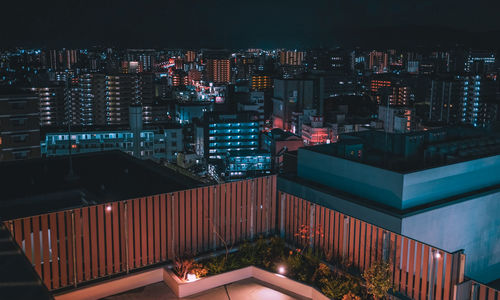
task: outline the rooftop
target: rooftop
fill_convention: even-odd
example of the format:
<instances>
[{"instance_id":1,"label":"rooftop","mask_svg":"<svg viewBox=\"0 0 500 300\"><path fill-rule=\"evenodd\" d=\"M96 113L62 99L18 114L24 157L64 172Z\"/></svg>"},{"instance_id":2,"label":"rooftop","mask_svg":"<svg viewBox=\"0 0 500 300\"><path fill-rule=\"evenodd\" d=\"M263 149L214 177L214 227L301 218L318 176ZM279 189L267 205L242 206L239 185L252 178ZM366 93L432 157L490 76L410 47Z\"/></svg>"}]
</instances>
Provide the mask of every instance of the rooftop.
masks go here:
<instances>
[{"instance_id":1,"label":"rooftop","mask_svg":"<svg viewBox=\"0 0 500 300\"><path fill-rule=\"evenodd\" d=\"M69 161L67 156L7 162L0 163L0 180L2 184L2 197L0 201L0 219L21 217L74 207L116 201L192 188L201 185L201 183L178 173L170 169L162 167L151 161L144 161L128 155L120 151L108 151L104 152L73 155L73 170L77 177L73 180L66 180L69 172Z\"/></svg>"}]
</instances>

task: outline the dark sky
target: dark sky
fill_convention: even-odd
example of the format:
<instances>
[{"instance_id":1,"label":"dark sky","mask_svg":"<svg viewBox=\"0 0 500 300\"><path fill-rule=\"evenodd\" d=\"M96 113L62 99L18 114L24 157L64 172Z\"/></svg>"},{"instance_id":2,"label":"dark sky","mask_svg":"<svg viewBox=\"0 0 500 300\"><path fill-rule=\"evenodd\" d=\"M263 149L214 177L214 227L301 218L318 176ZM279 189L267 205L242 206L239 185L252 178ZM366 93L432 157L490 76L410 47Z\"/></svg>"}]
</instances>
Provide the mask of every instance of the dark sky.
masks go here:
<instances>
[{"instance_id":1,"label":"dark sky","mask_svg":"<svg viewBox=\"0 0 500 300\"><path fill-rule=\"evenodd\" d=\"M222 1L194 0L137 0L105 1L83 0L3 1L0 22L0 47L10 46L71 47L97 45L136 47L218 47L236 48L241 47L312 47L369 42L405 40L409 42L429 37L432 42L448 39L467 39L471 32L500 31L499 4L498 0L337 0L265 0L226 0ZM490 37L498 41L499 35Z\"/></svg>"}]
</instances>

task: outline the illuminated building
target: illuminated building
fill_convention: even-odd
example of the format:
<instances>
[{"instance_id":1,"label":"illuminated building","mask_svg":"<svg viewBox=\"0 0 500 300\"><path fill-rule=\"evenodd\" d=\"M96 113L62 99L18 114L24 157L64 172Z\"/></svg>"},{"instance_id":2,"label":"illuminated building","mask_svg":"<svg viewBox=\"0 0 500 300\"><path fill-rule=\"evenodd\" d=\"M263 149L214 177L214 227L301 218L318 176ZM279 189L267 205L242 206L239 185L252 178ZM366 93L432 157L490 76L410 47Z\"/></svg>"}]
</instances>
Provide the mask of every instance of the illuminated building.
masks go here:
<instances>
[{"instance_id":1,"label":"illuminated building","mask_svg":"<svg viewBox=\"0 0 500 300\"><path fill-rule=\"evenodd\" d=\"M465 72L470 72L474 74L484 74L490 72L494 72L495 68L496 57L494 52L490 51L483 51L473 50L469 52L465 65Z\"/></svg>"},{"instance_id":2,"label":"illuminated building","mask_svg":"<svg viewBox=\"0 0 500 300\"><path fill-rule=\"evenodd\" d=\"M29 89L38 95L40 100L40 126L61 126L66 123L65 102L65 86L62 84L57 84L44 87L36 87Z\"/></svg>"},{"instance_id":3,"label":"illuminated building","mask_svg":"<svg viewBox=\"0 0 500 300\"><path fill-rule=\"evenodd\" d=\"M473 125L475 127L486 127L498 119L499 104L496 100L496 92L495 81L491 80L479 75L473 76L465 76L460 78L463 89L463 94L461 103L462 115L461 122L464 123Z\"/></svg>"},{"instance_id":4,"label":"illuminated building","mask_svg":"<svg viewBox=\"0 0 500 300\"><path fill-rule=\"evenodd\" d=\"M127 74L142 73L144 70L143 65L141 62L137 61L123 61L122 63L122 67L121 71L123 74Z\"/></svg>"},{"instance_id":5,"label":"illuminated building","mask_svg":"<svg viewBox=\"0 0 500 300\"><path fill-rule=\"evenodd\" d=\"M188 85L195 85L201 81L202 77L202 73L199 71L195 69L192 69L188 71Z\"/></svg>"},{"instance_id":6,"label":"illuminated building","mask_svg":"<svg viewBox=\"0 0 500 300\"><path fill-rule=\"evenodd\" d=\"M390 87L391 85L391 81L387 80L372 79L370 83L370 91L375 93L379 91L380 88L385 87Z\"/></svg>"},{"instance_id":7,"label":"illuminated building","mask_svg":"<svg viewBox=\"0 0 500 300\"><path fill-rule=\"evenodd\" d=\"M303 64L302 63L304 59L305 53L301 51L293 50L295 51L284 50L286 51L281 51L279 54L280 64L283 65L294 65L298 66Z\"/></svg>"},{"instance_id":8,"label":"illuminated building","mask_svg":"<svg viewBox=\"0 0 500 300\"><path fill-rule=\"evenodd\" d=\"M80 127L72 128L70 143L67 129L63 127L56 131L45 133L45 137L42 139L41 146L42 155L49 157L69 155L69 146L72 154L99 152L104 151L119 150L142 159L154 159L158 160L162 159L172 161L176 159L176 154L184 150L182 126L176 125L166 125L143 128L143 123L142 116L143 112L140 106L129 107L130 123L128 127L98 127L94 126L90 127Z\"/></svg>"},{"instance_id":9,"label":"illuminated building","mask_svg":"<svg viewBox=\"0 0 500 300\"><path fill-rule=\"evenodd\" d=\"M185 55L185 61L188 63L194 62L196 59L196 52L191 50L188 50Z\"/></svg>"},{"instance_id":10,"label":"illuminated building","mask_svg":"<svg viewBox=\"0 0 500 300\"><path fill-rule=\"evenodd\" d=\"M277 172L282 166L284 153L290 151L295 151L299 148L304 146L303 139L299 136L289 132L284 131L278 128L275 128L267 132L263 132L261 136L261 148L271 153L272 165L272 171Z\"/></svg>"},{"instance_id":11,"label":"illuminated building","mask_svg":"<svg viewBox=\"0 0 500 300\"><path fill-rule=\"evenodd\" d=\"M231 151L252 150L257 150L259 147L259 123L255 116L249 113L225 114L211 112L205 113L203 121L196 129L196 149L199 151L198 155L202 155L209 159L224 159L226 154Z\"/></svg>"},{"instance_id":12,"label":"illuminated building","mask_svg":"<svg viewBox=\"0 0 500 300\"><path fill-rule=\"evenodd\" d=\"M244 178L251 176L260 176L271 173L271 156L270 152L261 150L241 150L239 151L232 151L227 153L225 162L226 166L225 173L227 180L234 180Z\"/></svg>"},{"instance_id":13,"label":"illuminated building","mask_svg":"<svg viewBox=\"0 0 500 300\"><path fill-rule=\"evenodd\" d=\"M326 143L330 143L332 138L332 132L330 127L324 127L323 122L323 117L319 116L311 116L309 122L302 124L302 128L301 132L303 141L306 146L313 145L317 145Z\"/></svg>"},{"instance_id":14,"label":"illuminated building","mask_svg":"<svg viewBox=\"0 0 500 300\"><path fill-rule=\"evenodd\" d=\"M378 119L382 121L384 125L384 130L388 132L397 132L402 133L414 131L416 126L414 112L412 108L401 106L389 106L379 105Z\"/></svg>"},{"instance_id":15,"label":"illuminated building","mask_svg":"<svg viewBox=\"0 0 500 300\"><path fill-rule=\"evenodd\" d=\"M230 82L230 63L229 59L207 59L206 68L206 72L207 80L205 81L216 83L221 83L225 84Z\"/></svg>"},{"instance_id":16,"label":"illuminated building","mask_svg":"<svg viewBox=\"0 0 500 300\"><path fill-rule=\"evenodd\" d=\"M437 122L442 122L445 124L457 124L461 122L462 116L462 105L463 89L461 80L454 76L450 76L446 77L439 77L433 78L431 82L429 112L429 120Z\"/></svg>"},{"instance_id":17,"label":"illuminated building","mask_svg":"<svg viewBox=\"0 0 500 300\"><path fill-rule=\"evenodd\" d=\"M253 75L252 77L251 84L251 88L256 91L263 91L272 88L272 81L269 75Z\"/></svg>"},{"instance_id":18,"label":"illuminated building","mask_svg":"<svg viewBox=\"0 0 500 300\"><path fill-rule=\"evenodd\" d=\"M374 51L373 51L369 53L369 69L373 71L375 73L384 73L388 72L388 54L384 52Z\"/></svg>"},{"instance_id":19,"label":"illuminated building","mask_svg":"<svg viewBox=\"0 0 500 300\"><path fill-rule=\"evenodd\" d=\"M0 125L0 161L36 158L40 156L40 136L39 111L40 101L38 95L19 90L11 89L0 90Z\"/></svg>"}]
</instances>

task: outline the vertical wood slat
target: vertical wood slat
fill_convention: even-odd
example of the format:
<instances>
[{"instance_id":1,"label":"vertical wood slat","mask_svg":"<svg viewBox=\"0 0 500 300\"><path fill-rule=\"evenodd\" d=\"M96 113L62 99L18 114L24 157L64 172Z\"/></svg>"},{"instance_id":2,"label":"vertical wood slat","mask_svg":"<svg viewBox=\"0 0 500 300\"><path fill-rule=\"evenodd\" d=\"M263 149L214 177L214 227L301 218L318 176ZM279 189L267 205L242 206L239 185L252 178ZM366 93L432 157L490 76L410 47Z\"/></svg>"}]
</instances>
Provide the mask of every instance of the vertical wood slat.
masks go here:
<instances>
[{"instance_id":1,"label":"vertical wood slat","mask_svg":"<svg viewBox=\"0 0 500 300\"><path fill-rule=\"evenodd\" d=\"M104 208L105 235L106 249L106 273L109 275L113 274L113 239L112 224L112 220L113 206L110 204L108 204L102 208ZM102 233L103 229L101 229Z\"/></svg>"},{"instance_id":2,"label":"vertical wood slat","mask_svg":"<svg viewBox=\"0 0 500 300\"><path fill-rule=\"evenodd\" d=\"M277 176L272 176L271 189L271 198L270 200L272 205L271 206L271 229L273 233L277 233L277 212L278 214L277 207L280 202L281 204L281 198L277 199Z\"/></svg>"},{"instance_id":3,"label":"vertical wood slat","mask_svg":"<svg viewBox=\"0 0 500 300\"><path fill-rule=\"evenodd\" d=\"M394 280L395 290L399 290L400 285L401 267L401 252L402 238L399 234L396 237L396 246L395 251L396 251L395 255L394 270Z\"/></svg>"},{"instance_id":4,"label":"vertical wood slat","mask_svg":"<svg viewBox=\"0 0 500 300\"><path fill-rule=\"evenodd\" d=\"M148 256L146 262L146 264L153 264L154 262L154 248L153 250L154 243L153 238L154 240L153 215L153 201L152 197L147 197L145 201L146 202L147 210L147 246L148 252L147 250Z\"/></svg>"},{"instance_id":5,"label":"vertical wood slat","mask_svg":"<svg viewBox=\"0 0 500 300\"><path fill-rule=\"evenodd\" d=\"M198 253L197 252L197 218L198 220L197 213L197 204L196 189L192 189L190 192L191 211L189 212L191 216L191 233L189 237L191 241L191 248L190 252L194 254Z\"/></svg>"},{"instance_id":6,"label":"vertical wood slat","mask_svg":"<svg viewBox=\"0 0 500 300\"><path fill-rule=\"evenodd\" d=\"M415 266L416 266L415 270L414 289L413 297L416 299L420 299L421 295L420 286L421 277L422 257L422 243L418 242L416 242L416 261Z\"/></svg>"},{"instance_id":7,"label":"vertical wood slat","mask_svg":"<svg viewBox=\"0 0 500 300\"><path fill-rule=\"evenodd\" d=\"M172 213L174 221L172 231L173 229L173 240L172 244L173 252L173 258L179 255L180 255L181 245L180 228L181 212L180 214L181 203L180 194L181 193L177 192L172 194L173 207L173 211Z\"/></svg>"},{"instance_id":8,"label":"vertical wood slat","mask_svg":"<svg viewBox=\"0 0 500 300\"><path fill-rule=\"evenodd\" d=\"M49 216L50 239L51 248L52 252L50 256L51 261L52 277L52 288L55 289L59 288L59 270L58 249L58 245L57 238L58 234L57 225L57 217L56 213L50 213Z\"/></svg>"},{"instance_id":9,"label":"vertical wood slat","mask_svg":"<svg viewBox=\"0 0 500 300\"><path fill-rule=\"evenodd\" d=\"M170 259L174 259L175 254L174 247L174 243L175 235L174 228L173 226L177 224L176 219L178 214L174 213L175 209L175 199L172 199L172 194L167 194L166 201L166 211L167 221L166 219L167 227L166 225L167 231L167 258Z\"/></svg>"},{"instance_id":10,"label":"vertical wood slat","mask_svg":"<svg viewBox=\"0 0 500 300\"><path fill-rule=\"evenodd\" d=\"M359 248L360 240L360 221L357 219L355 219L354 238L355 236L354 247L354 266L358 267L360 266L359 261L359 256L360 246Z\"/></svg>"},{"instance_id":11,"label":"vertical wood slat","mask_svg":"<svg viewBox=\"0 0 500 300\"><path fill-rule=\"evenodd\" d=\"M131 201L133 204L132 212L133 212L133 223L133 229L134 237L134 241L133 256L131 252L129 255L133 258L133 264L130 265L131 268L136 268L140 267L141 263L141 229L140 225L141 221L140 208L140 199L135 199Z\"/></svg>"},{"instance_id":12,"label":"vertical wood slat","mask_svg":"<svg viewBox=\"0 0 500 300\"><path fill-rule=\"evenodd\" d=\"M126 258L124 255L120 261L120 249L121 251L120 242L120 230L119 225L120 215L124 213L121 209L121 207L116 201L112 205L112 212L111 210L112 218L112 225L113 247L113 270L115 274L121 271L121 266L120 262L125 260ZM124 226L123 222L121 226Z\"/></svg>"},{"instance_id":13,"label":"vertical wood slat","mask_svg":"<svg viewBox=\"0 0 500 300\"><path fill-rule=\"evenodd\" d=\"M50 263L49 248L49 244L48 229L49 231L48 222L48 215L43 215L39 218L41 218L41 225L42 241L43 263L42 268L43 266L43 280L45 285L50 289L52 289L51 280Z\"/></svg>"},{"instance_id":14,"label":"vertical wood slat","mask_svg":"<svg viewBox=\"0 0 500 300\"><path fill-rule=\"evenodd\" d=\"M370 261L371 259L371 264L375 263L377 260L378 249L377 246L378 246L379 228L374 225L372 226L371 243L371 254Z\"/></svg>"},{"instance_id":15,"label":"vertical wood slat","mask_svg":"<svg viewBox=\"0 0 500 300\"><path fill-rule=\"evenodd\" d=\"M422 277L420 293L420 299L426 299L428 298L428 294L427 289L429 285L428 286L429 272L429 252L430 250L428 245L423 245L423 252L422 273Z\"/></svg>"},{"instance_id":16,"label":"vertical wood slat","mask_svg":"<svg viewBox=\"0 0 500 300\"><path fill-rule=\"evenodd\" d=\"M479 287L479 296L478 300L485 300L486 298L486 286L482 284L480 284Z\"/></svg>"},{"instance_id":17,"label":"vertical wood slat","mask_svg":"<svg viewBox=\"0 0 500 300\"><path fill-rule=\"evenodd\" d=\"M207 248L210 248L213 242L214 238L214 224L215 220L214 219L215 213L214 206L215 192L215 188L213 187L209 187L208 196L208 200L209 208L207 211L207 217L209 226L208 230L208 233Z\"/></svg>"},{"instance_id":18,"label":"vertical wood slat","mask_svg":"<svg viewBox=\"0 0 500 300\"><path fill-rule=\"evenodd\" d=\"M160 195L157 195L153 197L153 207L154 217L153 221L154 227L154 258L153 262L156 263L161 261L161 253L160 255L161 249L160 227L161 220L160 217L160 210L161 212L160 205Z\"/></svg>"},{"instance_id":19,"label":"vertical wood slat","mask_svg":"<svg viewBox=\"0 0 500 300\"><path fill-rule=\"evenodd\" d=\"M84 275L87 269L84 269L85 263L87 260L87 256L84 245L85 246L83 230L85 228L85 224L84 219L82 215L82 209L75 209L74 212L75 234L75 248L76 246L75 253L77 258L84 258L82 259L77 259L76 262L77 282L80 282L84 280ZM88 232L88 226L87 229Z\"/></svg>"},{"instance_id":20,"label":"vertical wood slat","mask_svg":"<svg viewBox=\"0 0 500 300\"><path fill-rule=\"evenodd\" d=\"M39 274L40 278L43 278L42 269L42 262L40 242L40 217L38 216L34 216L33 218L32 216L33 236L33 244L34 254L33 256L35 268L36 272Z\"/></svg>"},{"instance_id":21,"label":"vertical wood slat","mask_svg":"<svg viewBox=\"0 0 500 300\"><path fill-rule=\"evenodd\" d=\"M360 251L359 264L360 270L364 271L365 269L365 252L366 254L365 245L366 237L365 232L366 228L366 224L365 222L361 222L360 237L360 244L359 253Z\"/></svg>"},{"instance_id":22,"label":"vertical wood slat","mask_svg":"<svg viewBox=\"0 0 500 300\"><path fill-rule=\"evenodd\" d=\"M440 255L439 255L437 259L438 263L437 262L438 268L436 274L436 286L435 291L436 295L435 299L437 300L441 300L442 298L442 294L443 290L442 289L444 262L444 257L443 253L439 250L437 250Z\"/></svg>"},{"instance_id":23,"label":"vertical wood slat","mask_svg":"<svg viewBox=\"0 0 500 300\"><path fill-rule=\"evenodd\" d=\"M165 194L161 194L159 202L160 202L159 208L160 214L160 246L161 250L160 251L161 261L166 261L167 259L168 248L167 247L168 242L167 227L167 207L166 202L167 204L166 196Z\"/></svg>"},{"instance_id":24,"label":"vertical wood slat","mask_svg":"<svg viewBox=\"0 0 500 300\"><path fill-rule=\"evenodd\" d=\"M148 251L148 240L147 229L148 225L147 216L147 200L145 197L141 197L139 201L140 205L140 230L141 234L140 239L140 255L141 259L140 262L140 266L144 266L147 265Z\"/></svg>"},{"instance_id":25,"label":"vertical wood slat","mask_svg":"<svg viewBox=\"0 0 500 300\"><path fill-rule=\"evenodd\" d=\"M184 207L184 192L177 192L174 196L176 200L177 208L174 213L178 215L178 221L174 225L176 237L174 244L177 251L176 255L183 255L185 250L184 248L185 244L184 239L184 230L185 226L184 217L185 212Z\"/></svg>"},{"instance_id":26,"label":"vertical wood slat","mask_svg":"<svg viewBox=\"0 0 500 300\"><path fill-rule=\"evenodd\" d=\"M225 184L219 186L218 193L218 197L217 201L215 205L215 209L217 210L216 216L217 214L216 223L216 230L220 236L224 239L226 239L225 230L225 221L226 211L225 198L226 188ZM216 244L218 248L221 244L219 239L217 237L217 242Z\"/></svg>"},{"instance_id":27,"label":"vertical wood slat","mask_svg":"<svg viewBox=\"0 0 500 300\"><path fill-rule=\"evenodd\" d=\"M210 191L211 188L205 187L203 189L203 208L204 206L203 212L204 216L203 217L204 222L203 223L203 251L205 251L209 249L211 232L210 227L210 216L211 208L209 199Z\"/></svg>"},{"instance_id":28,"label":"vertical wood slat","mask_svg":"<svg viewBox=\"0 0 500 300\"><path fill-rule=\"evenodd\" d=\"M74 214L72 210L66 212L66 223L67 227L66 229L67 251L67 262L68 276L67 285L71 285L75 284L75 265L73 259L75 258L73 241L75 237L74 236L73 225L72 227L73 221L73 214ZM81 256L79 256L77 260L81 261Z\"/></svg>"},{"instance_id":29,"label":"vertical wood slat","mask_svg":"<svg viewBox=\"0 0 500 300\"><path fill-rule=\"evenodd\" d=\"M105 235L104 237L105 229L104 214L105 208L104 210L104 205L100 205L96 207L96 208L98 216L98 225L96 233L97 233L98 237L99 257L98 255L99 271L99 276L104 276L105 274L105 268L106 260L105 262L106 257L105 250Z\"/></svg>"},{"instance_id":30,"label":"vertical wood slat","mask_svg":"<svg viewBox=\"0 0 500 300\"><path fill-rule=\"evenodd\" d=\"M403 294L404 293L406 292L407 284L407 272L408 252L409 241L407 237L403 237L403 247L402 258L401 275L400 290Z\"/></svg>"},{"instance_id":31,"label":"vertical wood slat","mask_svg":"<svg viewBox=\"0 0 500 300\"><path fill-rule=\"evenodd\" d=\"M24 218L23 221L24 238L25 242L25 254L33 266L35 263L32 256L33 251L32 248L31 236L32 236L31 222L33 218Z\"/></svg>"},{"instance_id":32,"label":"vertical wood slat","mask_svg":"<svg viewBox=\"0 0 500 300\"><path fill-rule=\"evenodd\" d=\"M67 226L65 220L65 216L66 212L62 211L57 213L58 228L59 240L59 255L60 275L61 287L64 287L68 285L68 267L66 247L67 243L67 236L70 235L66 233ZM27 246L27 243L30 238L25 238ZM71 224L69 224L69 228L71 228ZM71 256L74 254L70 253L69 255Z\"/></svg>"},{"instance_id":33,"label":"vertical wood slat","mask_svg":"<svg viewBox=\"0 0 500 300\"><path fill-rule=\"evenodd\" d=\"M192 247L191 243L192 239L191 222L191 215L192 211L191 206L191 191L189 190L184 192L183 191L184 197L184 205L185 213L184 211L185 221L184 241L185 245L184 252L188 253L192 255ZM181 253L182 256L185 253Z\"/></svg>"},{"instance_id":34,"label":"vertical wood slat","mask_svg":"<svg viewBox=\"0 0 500 300\"><path fill-rule=\"evenodd\" d=\"M344 235L345 215L341 213L339 213L339 235L339 240L338 257L344 259L344 252L345 254L344 247Z\"/></svg>"},{"instance_id":35,"label":"vertical wood slat","mask_svg":"<svg viewBox=\"0 0 500 300\"><path fill-rule=\"evenodd\" d=\"M413 297L413 288L414 282L413 284L414 274L414 266L415 246L415 241L411 240L409 240L409 256L408 269L407 282L408 280L407 287L407 295Z\"/></svg>"},{"instance_id":36,"label":"vertical wood slat","mask_svg":"<svg viewBox=\"0 0 500 300\"><path fill-rule=\"evenodd\" d=\"M196 252L199 253L204 251L203 240L203 230L204 220L203 211L204 205L203 196L204 188L198 188L197 191L196 206L197 204L197 247Z\"/></svg>"},{"instance_id":37,"label":"vertical wood slat","mask_svg":"<svg viewBox=\"0 0 500 300\"><path fill-rule=\"evenodd\" d=\"M257 209L256 207L257 215L257 223L256 232L260 233L262 232L263 214L262 192L263 188L263 182L261 177L260 177L256 179L257 187L255 192L257 193Z\"/></svg>"},{"instance_id":38,"label":"vertical wood slat","mask_svg":"<svg viewBox=\"0 0 500 300\"><path fill-rule=\"evenodd\" d=\"M235 237L236 235L236 240L239 241L243 240L242 235L242 217L241 219L242 211L242 193L243 181L239 181L237 184L236 189L237 189L236 194L236 226L236 230Z\"/></svg>"},{"instance_id":39,"label":"vertical wood slat","mask_svg":"<svg viewBox=\"0 0 500 300\"><path fill-rule=\"evenodd\" d=\"M89 221L90 226L91 258L91 274L92 278L97 278L98 276L98 246L97 227L96 210L96 206L92 206L90 207L89 208L89 216L90 214Z\"/></svg>"},{"instance_id":40,"label":"vertical wood slat","mask_svg":"<svg viewBox=\"0 0 500 300\"><path fill-rule=\"evenodd\" d=\"M445 272L444 277L444 290L443 299L450 299L451 279L452 264L452 260L453 258L451 254L447 253L441 258L446 260Z\"/></svg>"},{"instance_id":41,"label":"vertical wood slat","mask_svg":"<svg viewBox=\"0 0 500 300\"><path fill-rule=\"evenodd\" d=\"M231 238L232 244L236 243L237 239L236 232L237 221L236 223L237 209L237 205L236 182L232 182L231 185L231 196L230 200L231 206L231 219L230 223L231 233Z\"/></svg>"},{"instance_id":42,"label":"vertical wood slat","mask_svg":"<svg viewBox=\"0 0 500 300\"><path fill-rule=\"evenodd\" d=\"M225 198L225 216L222 216L224 220L223 222L224 226L225 237L226 243L231 244L232 244L231 235L231 183L226 183L225 188L226 190L224 200Z\"/></svg>"}]
</instances>

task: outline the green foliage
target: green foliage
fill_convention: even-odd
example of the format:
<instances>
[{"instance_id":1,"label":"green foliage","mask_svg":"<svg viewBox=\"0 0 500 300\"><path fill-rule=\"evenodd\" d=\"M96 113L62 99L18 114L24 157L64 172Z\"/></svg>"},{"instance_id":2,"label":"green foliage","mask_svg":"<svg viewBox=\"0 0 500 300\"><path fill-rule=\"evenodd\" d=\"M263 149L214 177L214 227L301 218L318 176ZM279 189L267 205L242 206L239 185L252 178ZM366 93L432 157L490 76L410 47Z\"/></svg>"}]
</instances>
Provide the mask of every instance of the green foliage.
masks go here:
<instances>
[{"instance_id":1,"label":"green foliage","mask_svg":"<svg viewBox=\"0 0 500 300\"><path fill-rule=\"evenodd\" d=\"M209 274L212 275L219 274L224 272L227 270L226 265L226 260L225 256L219 256L211 259L206 262L205 265L207 269Z\"/></svg>"},{"instance_id":2,"label":"green foliage","mask_svg":"<svg viewBox=\"0 0 500 300\"><path fill-rule=\"evenodd\" d=\"M374 263L371 267L366 270L362 275L365 280L368 293L372 295L376 299L384 297L392 286L391 282L392 274L390 264L382 261L379 261Z\"/></svg>"},{"instance_id":3,"label":"green foliage","mask_svg":"<svg viewBox=\"0 0 500 300\"><path fill-rule=\"evenodd\" d=\"M344 295L348 294L350 292L356 294L361 294L361 288L358 282L354 278L345 276L334 275L327 277L323 277L319 280L321 285L321 290L327 297L337 299L342 299Z\"/></svg>"}]
</instances>

